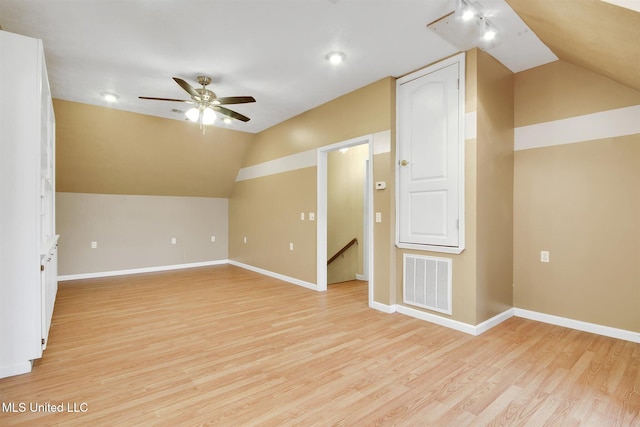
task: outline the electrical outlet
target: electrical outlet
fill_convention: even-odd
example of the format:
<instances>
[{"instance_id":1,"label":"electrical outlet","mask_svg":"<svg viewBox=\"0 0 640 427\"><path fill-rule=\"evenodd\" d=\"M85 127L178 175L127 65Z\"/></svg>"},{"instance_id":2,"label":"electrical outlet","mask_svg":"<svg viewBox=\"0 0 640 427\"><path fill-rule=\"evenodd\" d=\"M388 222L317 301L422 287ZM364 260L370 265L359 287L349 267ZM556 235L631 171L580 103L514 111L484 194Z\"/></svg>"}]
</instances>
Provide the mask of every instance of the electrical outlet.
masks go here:
<instances>
[{"instance_id":1,"label":"electrical outlet","mask_svg":"<svg viewBox=\"0 0 640 427\"><path fill-rule=\"evenodd\" d=\"M174 237L172 238L171 239L171 244L175 245L177 243L177 239Z\"/></svg>"},{"instance_id":2,"label":"electrical outlet","mask_svg":"<svg viewBox=\"0 0 640 427\"><path fill-rule=\"evenodd\" d=\"M295 250L292 248L294 248L293 243L290 243L289 247L290 251L291 251Z\"/></svg>"},{"instance_id":3,"label":"electrical outlet","mask_svg":"<svg viewBox=\"0 0 640 427\"><path fill-rule=\"evenodd\" d=\"M302 212L300 214L300 220L303 221L305 220L305 214L306 213Z\"/></svg>"},{"instance_id":4,"label":"electrical outlet","mask_svg":"<svg viewBox=\"0 0 640 427\"><path fill-rule=\"evenodd\" d=\"M309 220L310 221L314 221L315 219L315 214L314 212L310 212L308 216Z\"/></svg>"},{"instance_id":5,"label":"electrical outlet","mask_svg":"<svg viewBox=\"0 0 640 427\"><path fill-rule=\"evenodd\" d=\"M216 239L215 235L212 235L211 238L211 242L215 242L216 240Z\"/></svg>"},{"instance_id":6,"label":"electrical outlet","mask_svg":"<svg viewBox=\"0 0 640 427\"><path fill-rule=\"evenodd\" d=\"M97 247L97 243L96 241L92 241L91 243L91 247L92 249L96 249Z\"/></svg>"},{"instance_id":7,"label":"electrical outlet","mask_svg":"<svg viewBox=\"0 0 640 427\"><path fill-rule=\"evenodd\" d=\"M550 261L550 255L549 251L541 251L540 254L540 262L547 263L551 262Z\"/></svg>"},{"instance_id":8,"label":"electrical outlet","mask_svg":"<svg viewBox=\"0 0 640 427\"><path fill-rule=\"evenodd\" d=\"M377 223L381 223L382 221L382 219L381 212L376 212L375 215L375 222Z\"/></svg>"},{"instance_id":9,"label":"electrical outlet","mask_svg":"<svg viewBox=\"0 0 640 427\"><path fill-rule=\"evenodd\" d=\"M247 241L247 237L245 237L247 236L243 237L243 243L245 243L246 245Z\"/></svg>"}]
</instances>

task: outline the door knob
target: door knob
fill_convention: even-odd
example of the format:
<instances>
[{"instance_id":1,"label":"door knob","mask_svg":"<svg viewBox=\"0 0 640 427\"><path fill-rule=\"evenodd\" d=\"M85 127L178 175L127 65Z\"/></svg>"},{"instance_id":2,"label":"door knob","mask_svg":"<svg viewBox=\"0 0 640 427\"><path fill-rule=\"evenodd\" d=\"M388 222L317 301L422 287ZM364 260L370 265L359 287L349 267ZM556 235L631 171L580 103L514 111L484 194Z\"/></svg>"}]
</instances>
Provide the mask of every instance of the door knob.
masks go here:
<instances>
[{"instance_id":1,"label":"door knob","mask_svg":"<svg viewBox=\"0 0 640 427\"><path fill-rule=\"evenodd\" d=\"M406 160L402 160L400 163L401 166L405 166L409 164L410 163Z\"/></svg>"}]
</instances>

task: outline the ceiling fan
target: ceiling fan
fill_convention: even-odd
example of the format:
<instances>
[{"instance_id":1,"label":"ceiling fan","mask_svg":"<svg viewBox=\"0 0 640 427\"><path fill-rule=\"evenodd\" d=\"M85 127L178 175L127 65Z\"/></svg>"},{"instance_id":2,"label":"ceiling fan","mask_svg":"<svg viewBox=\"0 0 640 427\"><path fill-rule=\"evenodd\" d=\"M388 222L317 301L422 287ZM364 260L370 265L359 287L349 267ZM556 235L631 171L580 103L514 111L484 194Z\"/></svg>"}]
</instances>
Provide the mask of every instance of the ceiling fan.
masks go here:
<instances>
[{"instance_id":1,"label":"ceiling fan","mask_svg":"<svg viewBox=\"0 0 640 427\"><path fill-rule=\"evenodd\" d=\"M180 102L195 105L185 113L187 118L194 122L199 122L204 134L204 126L214 123L216 116L215 111L225 116L225 121L231 118L246 122L250 120L248 117L222 106L230 104L239 104L255 102L255 99L251 96L219 97L213 92L205 87L211 83L211 78L206 76L198 76L197 81L203 87L196 89L184 80L173 76L173 80L191 96L191 100L185 100L169 98L148 97L140 96L140 99Z\"/></svg>"}]
</instances>

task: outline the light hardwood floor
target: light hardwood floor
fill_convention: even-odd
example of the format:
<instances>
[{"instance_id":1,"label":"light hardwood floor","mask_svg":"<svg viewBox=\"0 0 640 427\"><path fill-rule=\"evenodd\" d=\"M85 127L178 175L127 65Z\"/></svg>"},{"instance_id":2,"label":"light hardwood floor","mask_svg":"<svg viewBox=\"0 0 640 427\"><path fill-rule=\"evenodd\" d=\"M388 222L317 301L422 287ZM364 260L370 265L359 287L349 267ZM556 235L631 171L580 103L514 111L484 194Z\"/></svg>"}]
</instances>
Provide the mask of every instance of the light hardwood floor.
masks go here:
<instances>
[{"instance_id":1,"label":"light hardwood floor","mask_svg":"<svg viewBox=\"0 0 640 427\"><path fill-rule=\"evenodd\" d=\"M319 293L227 265L204 268L61 283L47 350L30 374L0 380L0 397L6 411L0 413L0 425L92 425L134 426L155 425L179 426L212 425L235 426L361 426L378 425L423 426L545 425L552 426L640 426L640 345L513 317L477 338L399 314L385 314L367 307L367 288L360 281L332 285L327 293ZM31 412L31 404L63 405L63 413ZM7 402L26 406L24 413L7 412Z\"/></svg>"}]
</instances>

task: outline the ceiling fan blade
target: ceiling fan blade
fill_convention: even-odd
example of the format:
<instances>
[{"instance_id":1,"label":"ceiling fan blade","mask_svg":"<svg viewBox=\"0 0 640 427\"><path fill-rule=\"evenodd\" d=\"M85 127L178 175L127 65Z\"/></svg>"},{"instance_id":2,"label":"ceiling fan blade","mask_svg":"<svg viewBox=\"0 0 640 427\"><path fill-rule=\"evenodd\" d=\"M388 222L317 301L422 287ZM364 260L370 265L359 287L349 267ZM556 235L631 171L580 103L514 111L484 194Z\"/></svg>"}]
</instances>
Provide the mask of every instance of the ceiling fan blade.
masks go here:
<instances>
[{"instance_id":1,"label":"ceiling fan blade","mask_svg":"<svg viewBox=\"0 0 640 427\"><path fill-rule=\"evenodd\" d=\"M211 106L214 110L224 115L246 122L250 120L251 119L241 114L221 106Z\"/></svg>"},{"instance_id":2,"label":"ceiling fan blade","mask_svg":"<svg viewBox=\"0 0 640 427\"><path fill-rule=\"evenodd\" d=\"M233 97L226 97L218 98L213 102L220 105L233 104L251 103L257 101L251 96L237 96Z\"/></svg>"},{"instance_id":3,"label":"ceiling fan blade","mask_svg":"<svg viewBox=\"0 0 640 427\"><path fill-rule=\"evenodd\" d=\"M139 99L154 100L166 101L181 102L186 103L193 104L193 101L183 100L179 99L165 98L151 97L147 97L139 96Z\"/></svg>"},{"instance_id":4,"label":"ceiling fan blade","mask_svg":"<svg viewBox=\"0 0 640 427\"><path fill-rule=\"evenodd\" d=\"M195 97L200 98L201 94L197 92L194 88L185 81L182 79L175 77L173 77L174 81L179 85L188 93L192 96Z\"/></svg>"}]
</instances>

